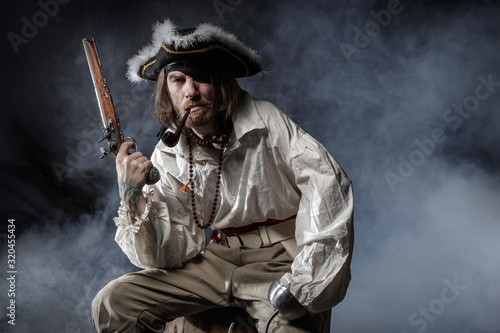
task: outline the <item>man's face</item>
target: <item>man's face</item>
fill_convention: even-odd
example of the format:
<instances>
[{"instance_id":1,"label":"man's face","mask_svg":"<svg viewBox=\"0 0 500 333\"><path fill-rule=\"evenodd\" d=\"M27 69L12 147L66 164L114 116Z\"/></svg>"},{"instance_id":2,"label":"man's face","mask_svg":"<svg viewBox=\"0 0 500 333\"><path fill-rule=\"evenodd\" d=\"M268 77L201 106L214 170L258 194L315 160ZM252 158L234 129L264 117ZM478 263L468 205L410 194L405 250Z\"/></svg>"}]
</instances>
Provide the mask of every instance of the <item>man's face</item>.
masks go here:
<instances>
[{"instance_id":1,"label":"man's face","mask_svg":"<svg viewBox=\"0 0 500 333\"><path fill-rule=\"evenodd\" d=\"M211 84L196 81L191 77L179 71L173 71L168 73L167 80L167 87L176 113L180 120L189 108L191 111L186 123L186 127L191 128L201 127L214 124L216 112L213 103L213 96L214 88Z\"/></svg>"}]
</instances>

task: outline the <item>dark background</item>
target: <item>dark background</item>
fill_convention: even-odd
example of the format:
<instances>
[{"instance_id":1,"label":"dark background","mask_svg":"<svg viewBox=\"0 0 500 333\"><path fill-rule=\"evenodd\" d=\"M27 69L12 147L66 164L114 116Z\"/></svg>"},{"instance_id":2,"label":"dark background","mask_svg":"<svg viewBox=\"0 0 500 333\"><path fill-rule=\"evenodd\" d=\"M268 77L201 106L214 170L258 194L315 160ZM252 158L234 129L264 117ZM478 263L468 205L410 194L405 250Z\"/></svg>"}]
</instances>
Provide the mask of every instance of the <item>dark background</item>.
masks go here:
<instances>
[{"instance_id":1,"label":"dark background","mask_svg":"<svg viewBox=\"0 0 500 333\"><path fill-rule=\"evenodd\" d=\"M114 218L119 204L113 158L99 159L100 118L81 41L82 37L95 37L125 135L135 137L143 154L150 155L156 142L157 120L152 117L151 85L132 85L125 79L126 61L150 40L152 23L170 18L182 29L207 21L225 28L258 51L267 63L264 74L239 81L255 97L272 101L328 149L354 182L356 241L352 266L353 279L345 300L333 310L333 332L498 332L500 327L499 246L500 224L500 131L500 6L497 1L433 1L401 0L397 14L381 15L392 9L390 1L251 1L247 0L193 1L40 1L2 2L2 100L0 181L2 185L0 239L2 243L0 266L0 330L16 332L92 332L89 305L96 292L108 281L135 269L114 242ZM16 326L7 325L7 219L16 219ZM454 112L449 108L466 103L474 111ZM483 80L497 82L484 88ZM377 14L383 27L374 23Z\"/></svg>"}]
</instances>

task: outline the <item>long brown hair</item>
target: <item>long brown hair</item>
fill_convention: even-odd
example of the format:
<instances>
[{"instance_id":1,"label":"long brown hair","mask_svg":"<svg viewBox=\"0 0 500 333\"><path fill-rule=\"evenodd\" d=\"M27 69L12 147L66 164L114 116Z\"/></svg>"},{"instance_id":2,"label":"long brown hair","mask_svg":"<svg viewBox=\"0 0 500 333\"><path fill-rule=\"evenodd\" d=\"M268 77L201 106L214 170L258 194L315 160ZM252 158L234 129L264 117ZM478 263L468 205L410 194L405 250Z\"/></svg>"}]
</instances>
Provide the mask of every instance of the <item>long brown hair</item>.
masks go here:
<instances>
[{"instance_id":1,"label":"long brown hair","mask_svg":"<svg viewBox=\"0 0 500 333\"><path fill-rule=\"evenodd\" d=\"M242 92L236 80L236 79L224 72L219 72L217 76L212 75L213 95L213 104L221 114L225 121L229 119L237 106L241 100ZM176 127L179 123L178 115L175 112L169 93L164 70L161 70L157 80L157 85L154 93L155 109L153 116L158 117L161 124L166 128L172 128L175 123Z\"/></svg>"}]
</instances>

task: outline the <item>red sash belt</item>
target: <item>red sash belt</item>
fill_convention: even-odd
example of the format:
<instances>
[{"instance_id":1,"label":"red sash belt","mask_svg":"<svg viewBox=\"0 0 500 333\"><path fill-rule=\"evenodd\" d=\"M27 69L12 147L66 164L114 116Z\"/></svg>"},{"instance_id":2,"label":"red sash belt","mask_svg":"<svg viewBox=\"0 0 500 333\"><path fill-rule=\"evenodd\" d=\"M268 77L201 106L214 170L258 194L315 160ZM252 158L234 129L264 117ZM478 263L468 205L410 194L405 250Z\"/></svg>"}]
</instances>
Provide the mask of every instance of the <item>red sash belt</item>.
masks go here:
<instances>
[{"instance_id":1,"label":"red sash belt","mask_svg":"<svg viewBox=\"0 0 500 333\"><path fill-rule=\"evenodd\" d=\"M270 219L269 219L264 222L253 223L245 226L239 227L235 227L224 229L222 229L223 232L227 234L243 234L252 231L257 230L260 226L277 224L283 222L296 218L296 215L294 215L290 217L282 220Z\"/></svg>"},{"instance_id":2,"label":"red sash belt","mask_svg":"<svg viewBox=\"0 0 500 333\"><path fill-rule=\"evenodd\" d=\"M259 222L240 227L233 227L220 230L228 235L243 234L256 230L260 227L266 225L264 226L272 225L287 221L296 218L296 214L283 220L269 219L264 222ZM221 242L218 236L218 232L216 229L211 236L211 240L217 242Z\"/></svg>"}]
</instances>

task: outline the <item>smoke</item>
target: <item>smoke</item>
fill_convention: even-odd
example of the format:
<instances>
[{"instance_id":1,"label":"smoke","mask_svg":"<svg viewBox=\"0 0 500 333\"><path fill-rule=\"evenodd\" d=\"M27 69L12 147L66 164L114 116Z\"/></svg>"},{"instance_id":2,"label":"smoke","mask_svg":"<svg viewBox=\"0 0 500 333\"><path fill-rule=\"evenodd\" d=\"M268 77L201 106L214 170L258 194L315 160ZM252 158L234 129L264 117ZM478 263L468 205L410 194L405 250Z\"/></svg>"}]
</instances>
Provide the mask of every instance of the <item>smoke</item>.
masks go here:
<instances>
[{"instance_id":1,"label":"smoke","mask_svg":"<svg viewBox=\"0 0 500 333\"><path fill-rule=\"evenodd\" d=\"M3 188L2 219L16 218L16 327L7 324L5 313L0 314L0 325L13 332L91 332L90 302L99 289L110 280L135 269L113 241L115 228L112 221L119 204L112 156L99 160L100 119L80 38L96 37L98 49L125 135L136 138L140 151L149 156L153 150L159 125L152 114L152 85L131 86L125 79L126 60L150 40L152 22L169 17L182 28L205 22L221 25L257 50L265 58L266 70L261 76L239 80L241 85L255 97L273 101L331 152L353 181L355 193L355 241L352 282L345 300L333 310L332 330L342 332L496 332L500 323L496 312L500 291L497 282L500 269L498 260L500 160L499 143L500 64L497 57L500 44L499 6L489 1L285 1L192 1L188 5L165 1L121 2L119 6L103 2L69 2L59 8L15 54L10 41L4 41L9 65L4 70L5 111L1 134L4 143L0 173ZM11 32L23 36L23 17L30 22L43 8L36 2L4 8L4 36ZM0 230L2 245L0 297L3 310L7 305L7 226Z\"/></svg>"}]
</instances>

